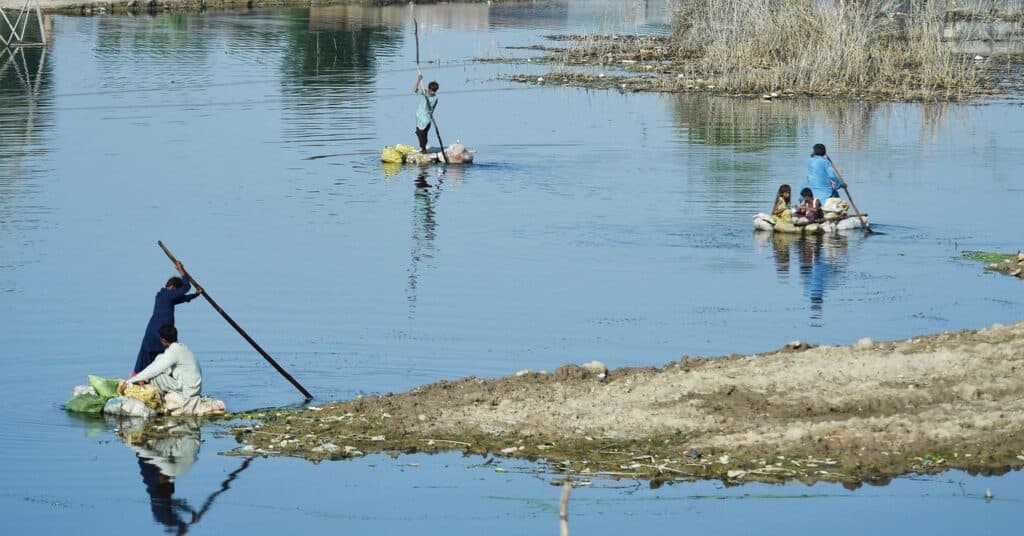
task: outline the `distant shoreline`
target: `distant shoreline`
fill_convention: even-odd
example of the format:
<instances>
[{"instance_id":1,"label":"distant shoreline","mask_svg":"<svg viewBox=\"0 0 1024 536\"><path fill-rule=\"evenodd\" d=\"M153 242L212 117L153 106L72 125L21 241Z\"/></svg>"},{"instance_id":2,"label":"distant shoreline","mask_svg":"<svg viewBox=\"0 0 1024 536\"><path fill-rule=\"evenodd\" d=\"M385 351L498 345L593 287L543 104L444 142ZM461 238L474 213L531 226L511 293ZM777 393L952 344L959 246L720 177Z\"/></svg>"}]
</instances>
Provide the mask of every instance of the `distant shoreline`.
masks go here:
<instances>
[{"instance_id":1,"label":"distant shoreline","mask_svg":"<svg viewBox=\"0 0 1024 536\"><path fill-rule=\"evenodd\" d=\"M356 5L371 5L380 6L404 4L409 3L401 0L117 0L113 1L103 0L37 0L45 14L93 15L111 13L126 13L180 11L226 10L277 7L302 7L351 4ZM25 0L0 0L0 8L17 11L25 4ZM488 0L465 0L457 3L483 3ZM435 4L439 2L417 2L417 4Z\"/></svg>"}]
</instances>

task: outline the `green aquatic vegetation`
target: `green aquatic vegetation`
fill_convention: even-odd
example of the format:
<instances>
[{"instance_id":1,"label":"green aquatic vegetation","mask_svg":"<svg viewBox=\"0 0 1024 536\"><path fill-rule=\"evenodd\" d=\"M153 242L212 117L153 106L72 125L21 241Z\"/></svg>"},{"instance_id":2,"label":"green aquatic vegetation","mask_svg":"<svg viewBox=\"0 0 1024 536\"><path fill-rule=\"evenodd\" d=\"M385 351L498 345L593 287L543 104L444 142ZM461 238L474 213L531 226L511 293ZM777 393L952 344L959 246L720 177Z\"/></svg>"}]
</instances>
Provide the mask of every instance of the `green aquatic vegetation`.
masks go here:
<instances>
[{"instance_id":1,"label":"green aquatic vegetation","mask_svg":"<svg viewBox=\"0 0 1024 536\"><path fill-rule=\"evenodd\" d=\"M1017 254L1013 253L985 252L987 251L963 251L960 257L967 260L989 263L997 263L1016 258Z\"/></svg>"}]
</instances>

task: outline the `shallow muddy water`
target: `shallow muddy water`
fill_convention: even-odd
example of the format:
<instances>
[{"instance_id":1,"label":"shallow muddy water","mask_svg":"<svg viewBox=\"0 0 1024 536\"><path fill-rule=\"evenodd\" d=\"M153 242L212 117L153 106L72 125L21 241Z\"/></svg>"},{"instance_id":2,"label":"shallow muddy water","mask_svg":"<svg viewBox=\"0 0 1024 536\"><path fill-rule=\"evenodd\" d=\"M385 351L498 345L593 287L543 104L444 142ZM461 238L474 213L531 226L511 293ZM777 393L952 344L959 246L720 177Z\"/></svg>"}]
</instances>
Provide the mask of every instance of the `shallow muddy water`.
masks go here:
<instances>
[{"instance_id":1,"label":"shallow muddy water","mask_svg":"<svg viewBox=\"0 0 1024 536\"><path fill-rule=\"evenodd\" d=\"M446 143L460 140L477 150L477 165L448 169L385 168L376 160L383 144L413 143L415 48L409 7L313 9L124 17L54 17L52 46L17 56L0 74L0 386L9 396L0 413L4 476L0 507L11 533L85 530L117 521L159 532L164 525L211 533L355 530L517 534L557 532L557 489L526 463L505 461L506 474L460 455L378 457L316 465L294 460L254 460L214 495L244 460L216 455L234 445L215 424L173 445L176 503L150 502L160 480L106 423L91 423L66 415L60 405L86 374L121 375L130 369L157 289L173 271L154 242L163 239L214 297L320 400L349 398L469 375L494 376L600 358L612 367L663 364L681 356L772 350L796 338L823 344L895 338L1020 319L1021 283L956 258L961 251L1018 249L1024 107L1004 100L974 105L876 104L800 100L765 102L697 96L642 95L508 84L497 78L534 67L472 63L475 57L510 53L503 46L537 44L542 34L587 31L665 31L663 3L579 2L556 4L417 7L425 77L441 82L438 123ZM718 532L907 531L924 527L938 533L1012 530L1024 487L1019 473L992 478L952 473L853 491L834 485L725 487L716 482L661 486L599 480L573 494L570 525L574 534L702 529ZM754 237L749 217L768 208L780 181L798 187L811 144L827 143L858 204L884 234L804 241ZM207 305L198 301L178 307L177 326L204 366L206 392L225 400L232 411L302 401Z\"/></svg>"}]
</instances>

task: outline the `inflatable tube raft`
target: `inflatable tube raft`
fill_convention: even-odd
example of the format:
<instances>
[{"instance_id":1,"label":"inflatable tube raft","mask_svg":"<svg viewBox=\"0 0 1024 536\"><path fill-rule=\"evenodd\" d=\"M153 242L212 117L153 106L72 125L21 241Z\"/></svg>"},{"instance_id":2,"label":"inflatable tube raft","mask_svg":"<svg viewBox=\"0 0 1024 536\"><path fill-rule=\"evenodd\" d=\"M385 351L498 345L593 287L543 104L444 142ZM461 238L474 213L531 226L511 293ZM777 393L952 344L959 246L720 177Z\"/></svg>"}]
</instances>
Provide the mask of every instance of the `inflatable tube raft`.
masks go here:
<instances>
[{"instance_id":1,"label":"inflatable tube raft","mask_svg":"<svg viewBox=\"0 0 1024 536\"><path fill-rule=\"evenodd\" d=\"M789 221L776 221L772 216L762 213L753 216L753 223L755 230L762 231L795 234L812 234L833 233L863 229L860 219L855 216L848 216L842 219L798 226ZM868 215L863 215L866 223Z\"/></svg>"}]
</instances>

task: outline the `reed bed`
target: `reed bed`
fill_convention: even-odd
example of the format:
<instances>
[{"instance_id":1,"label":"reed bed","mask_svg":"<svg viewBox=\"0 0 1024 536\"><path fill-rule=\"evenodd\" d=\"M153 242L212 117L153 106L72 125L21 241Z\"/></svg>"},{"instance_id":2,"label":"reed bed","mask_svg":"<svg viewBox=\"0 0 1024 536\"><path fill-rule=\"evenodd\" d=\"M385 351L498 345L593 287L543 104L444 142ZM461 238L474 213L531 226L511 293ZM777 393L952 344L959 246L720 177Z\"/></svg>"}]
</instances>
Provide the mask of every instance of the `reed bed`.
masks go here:
<instances>
[{"instance_id":1,"label":"reed bed","mask_svg":"<svg viewBox=\"0 0 1024 536\"><path fill-rule=\"evenodd\" d=\"M687 65L693 74L714 78L720 86L742 92L788 90L817 94L840 93L867 93L905 99L932 98L956 98L976 93L980 88L979 68L973 58L954 53L943 34L947 10L927 1L906 1L818 2L810 0L682 0L671 41L678 57L691 58Z\"/></svg>"},{"instance_id":2,"label":"reed bed","mask_svg":"<svg viewBox=\"0 0 1024 536\"><path fill-rule=\"evenodd\" d=\"M623 79L610 73L605 85L631 91L671 91L706 90L721 93L774 96L798 94L847 96L903 100L957 100L995 91L990 59L958 52L960 44L980 37L973 31L951 31L951 22L969 16L976 20L1004 20L1020 15L1000 3L909 0L679 0L672 33L664 36L566 36L567 43L559 59L550 58L566 67L582 65L616 66L645 75L644 79ZM552 73L552 78L588 78L578 72Z\"/></svg>"}]
</instances>

